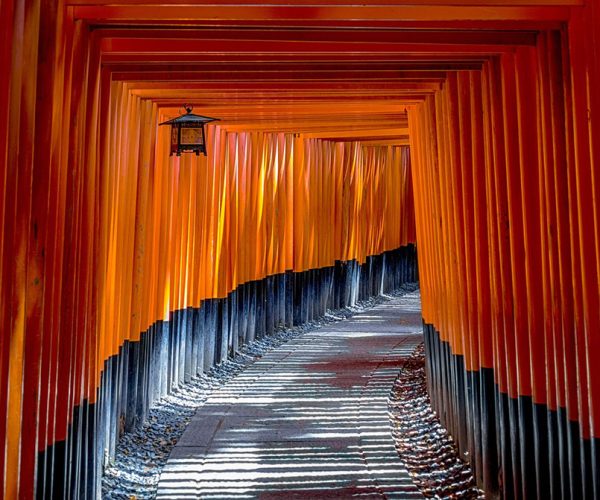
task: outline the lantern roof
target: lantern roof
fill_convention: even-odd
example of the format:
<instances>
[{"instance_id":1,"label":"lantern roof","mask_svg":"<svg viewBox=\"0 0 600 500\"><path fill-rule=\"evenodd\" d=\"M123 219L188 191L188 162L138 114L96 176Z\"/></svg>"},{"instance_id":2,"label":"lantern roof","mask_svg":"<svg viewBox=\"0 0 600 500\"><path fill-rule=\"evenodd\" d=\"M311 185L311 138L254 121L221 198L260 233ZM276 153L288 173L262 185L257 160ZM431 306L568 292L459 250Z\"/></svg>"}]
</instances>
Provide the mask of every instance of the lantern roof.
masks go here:
<instances>
[{"instance_id":1,"label":"lantern roof","mask_svg":"<svg viewBox=\"0 0 600 500\"><path fill-rule=\"evenodd\" d=\"M214 121L218 121L220 119L199 115L191 113L192 107L186 107L186 114L180 116L170 120L161 123L158 125L173 125L187 123L192 123L203 124Z\"/></svg>"}]
</instances>

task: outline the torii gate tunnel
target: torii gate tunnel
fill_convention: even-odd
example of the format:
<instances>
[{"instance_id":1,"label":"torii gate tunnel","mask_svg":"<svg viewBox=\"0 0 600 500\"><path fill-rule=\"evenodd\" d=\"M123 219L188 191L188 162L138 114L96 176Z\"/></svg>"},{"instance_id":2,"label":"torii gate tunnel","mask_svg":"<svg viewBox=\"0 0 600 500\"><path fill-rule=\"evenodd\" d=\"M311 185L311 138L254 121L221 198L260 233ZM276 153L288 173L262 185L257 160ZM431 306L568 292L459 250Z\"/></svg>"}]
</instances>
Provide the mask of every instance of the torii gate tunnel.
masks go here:
<instances>
[{"instance_id":1,"label":"torii gate tunnel","mask_svg":"<svg viewBox=\"0 0 600 500\"><path fill-rule=\"evenodd\" d=\"M417 278L417 252L426 344L428 383L435 409L471 462L478 482L491 498L600 498L600 44L600 0L325 1L228 0L0 0L0 228L0 467L4 499L97 497L103 465L113 456L119 434L140 424L154 400L222 360L241 345L282 325L295 324ZM191 103L199 113L221 119L207 125L207 156L169 157L169 130L157 125L178 115L182 103Z\"/></svg>"}]
</instances>

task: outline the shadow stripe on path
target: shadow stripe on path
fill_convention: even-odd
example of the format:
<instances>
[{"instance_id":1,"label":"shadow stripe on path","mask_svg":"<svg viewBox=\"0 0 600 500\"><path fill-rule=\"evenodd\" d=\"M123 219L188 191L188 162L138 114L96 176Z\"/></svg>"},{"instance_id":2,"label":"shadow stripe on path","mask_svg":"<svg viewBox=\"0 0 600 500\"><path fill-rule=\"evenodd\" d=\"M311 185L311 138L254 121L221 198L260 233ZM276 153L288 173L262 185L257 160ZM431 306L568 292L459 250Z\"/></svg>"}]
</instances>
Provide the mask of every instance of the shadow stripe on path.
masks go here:
<instances>
[{"instance_id":1,"label":"shadow stripe on path","mask_svg":"<svg viewBox=\"0 0 600 500\"><path fill-rule=\"evenodd\" d=\"M194 498L397 498L401 499L424 498L412 482L394 447L388 414L388 396L402 364L422 340L420 297L417 291L389 300L351 318L302 335L273 350L210 396L192 420L173 451L162 473L157 494L159 499Z\"/></svg>"}]
</instances>

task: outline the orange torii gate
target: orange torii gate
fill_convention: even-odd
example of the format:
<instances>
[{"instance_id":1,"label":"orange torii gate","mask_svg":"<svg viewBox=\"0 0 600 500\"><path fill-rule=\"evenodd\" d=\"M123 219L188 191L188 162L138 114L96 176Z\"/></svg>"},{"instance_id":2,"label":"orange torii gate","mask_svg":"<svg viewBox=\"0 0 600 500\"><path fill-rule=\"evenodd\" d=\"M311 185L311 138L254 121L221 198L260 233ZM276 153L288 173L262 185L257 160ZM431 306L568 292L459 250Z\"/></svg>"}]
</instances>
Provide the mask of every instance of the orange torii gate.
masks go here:
<instances>
[{"instance_id":1,"label":"orange torii gate","mask_svg":"<svg viewBox=\"0 0 600 500\"><path fill-rule=\"evenodd\" d=\"M122 426L134 426L154 400L180 381L222 359L229 350L280 323L302 322L329 305L339 306L380 290L386 272L389 288L414 275L412 243L417 241L432 397L440 415L471 459L480 484L492 495L508 498L600 497L600 377L594 356L600 351L599 93L600 6L598 0L492 0L401 2L391 0L263 2L244 0L174 2L123 0L2 0L0 7L0 61L7 77L0 79L0 224L0 439L4 497L94 495L105 454L111 455ZM183 101L222 121L209 127L209 157L168 159L167 134L156 125L174 114ZM233 326L236 307L253 311L253 325ZM265 310L255 305L266 297L278 297ZM169 356L168 371L156 369Z\"/></svg>"}]
</instances>

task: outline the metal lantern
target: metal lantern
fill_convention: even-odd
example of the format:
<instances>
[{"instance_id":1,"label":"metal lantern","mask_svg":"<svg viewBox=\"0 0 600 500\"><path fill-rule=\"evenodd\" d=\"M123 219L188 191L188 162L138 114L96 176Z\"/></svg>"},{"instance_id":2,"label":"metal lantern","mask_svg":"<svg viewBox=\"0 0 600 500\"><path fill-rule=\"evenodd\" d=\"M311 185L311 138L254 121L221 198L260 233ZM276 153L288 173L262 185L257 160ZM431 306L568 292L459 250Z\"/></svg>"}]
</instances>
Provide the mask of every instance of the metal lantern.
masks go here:
<instances>
[{"instance_id":1,"label":"metal lantern","mask_svg":"<svg viewBox=\"0 0 600 500\"><path fill-rule=\"evenodd\" d=\"M180 156L182 152L194 152L197 156L202 153L206 156L205 136L204 125L208 123L219 119L193 114L193 106L185 104L186 114L159 124L160 125L171 125L171 140L170 157L174 154Z\"/></svg>"}]
</instances>

